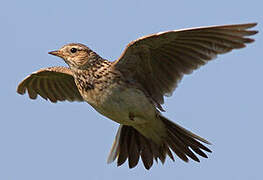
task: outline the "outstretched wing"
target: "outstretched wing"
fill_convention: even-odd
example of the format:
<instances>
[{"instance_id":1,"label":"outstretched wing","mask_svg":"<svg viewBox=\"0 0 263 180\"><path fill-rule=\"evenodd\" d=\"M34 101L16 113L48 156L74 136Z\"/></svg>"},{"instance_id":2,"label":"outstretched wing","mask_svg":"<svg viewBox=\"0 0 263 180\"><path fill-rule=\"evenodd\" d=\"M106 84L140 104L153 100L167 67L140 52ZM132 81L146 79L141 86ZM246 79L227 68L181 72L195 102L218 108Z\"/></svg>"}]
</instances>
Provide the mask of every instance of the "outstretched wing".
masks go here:
<instances>
[{"instance_id":1,"label":"outstretched wing","mask_svg":"<svg viewBox=\"0 0 263 180\"><path fill-rule=\"evenodd\" d=\"M33 73L25 78L18 86L17 88L17 92L22 95L27 91L31 99L36 99L38 94L39 95L46 100L48 99L52 102L63 101L67 100L70 101L83 101L83 99L78 90L76 86L70 69L65 67L49 67L51 68L46 68L38 70L38 71Z\"/></svg>"},{"instance_id":2,"label":"outstretched wing","mask_svg":"<svg viewBox=\"0 0 263 180\"><path fill-rule=\"evenodd\" d=\"M255 22L248 24L229 25L204 27L179 30L158 33L140 38L130 43L126 48L119 59L114 62L115 68L122 72L127 77L141 84L144 88L151 96L155 101L162 104L164 95L171 95L184 74L189 74L194 70L205 64L210 60L214 58L219 54L227 53L233 49L237 49L245 47L245 44L253 42L255 40L245 37L256 34L257 31L247 29L257 26Z\"/></svg>"}]
</instances>

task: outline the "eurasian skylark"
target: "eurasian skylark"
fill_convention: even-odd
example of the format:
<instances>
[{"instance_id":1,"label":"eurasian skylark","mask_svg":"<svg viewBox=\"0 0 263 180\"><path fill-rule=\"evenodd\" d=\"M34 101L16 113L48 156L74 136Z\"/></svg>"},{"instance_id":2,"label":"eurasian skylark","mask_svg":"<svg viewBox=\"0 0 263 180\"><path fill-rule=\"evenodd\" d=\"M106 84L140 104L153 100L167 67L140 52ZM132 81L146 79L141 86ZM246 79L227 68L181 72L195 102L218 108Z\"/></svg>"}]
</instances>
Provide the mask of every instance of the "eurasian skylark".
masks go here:
<instances>
[{"instance_id":1,"label":"eurasian skylark","mask_svg":"<svg viewBox=\"0 0 263 180\"><path fill-rule=\"evenodd\" d=\"M53 102L68 100L69 101L86 101L101 114L120 124L115 140L108 158L108 162L113 162L117 157L117 164L121 165L128 159L129 167L132 168L136 166L140 156L146 169L150 169L154 159L164 163L167 155L174 161L173 152L180 158L186 162L190 158L199 162L197 155L207 158L207 155L202 151L211 152L203 143L210 144L205 138L200 137L172 122L163 116L159 111L164 111L161 105L164 103L164 96L171 95L184 74L188 74L216 57L217 55L229 52L233 49L245 48L245 44L253 42L254 40L246 37L257 33L257 31L248 29L256 26L256 23L244 24L203 27L163 32L143 37L131 42L126 48L119 59L113 62L107 61L83 44L74 43L68 44L56 51L48 53L62 58L68 64L69 68L63 67L55 67L45 68L33 73L24 79L18 86L17 92L24 95L27 89L30 99L36 99L38 95Z\"/></svg>"}]
</instances>

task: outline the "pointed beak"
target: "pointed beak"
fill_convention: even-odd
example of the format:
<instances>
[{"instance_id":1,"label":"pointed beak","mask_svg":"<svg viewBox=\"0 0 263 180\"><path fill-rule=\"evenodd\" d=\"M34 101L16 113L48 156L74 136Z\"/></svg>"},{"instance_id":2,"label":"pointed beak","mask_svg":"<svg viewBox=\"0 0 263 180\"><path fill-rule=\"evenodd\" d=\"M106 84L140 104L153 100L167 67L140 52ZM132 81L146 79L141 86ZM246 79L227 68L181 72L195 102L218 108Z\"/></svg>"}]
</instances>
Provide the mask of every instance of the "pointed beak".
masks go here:
<instances>
[{"instance_id":1,"label":"pointed beak","mask_svg":"<svg viewBox=\"0 0 263 180\"><path fill-rule=\"evenodd\" d=\"M60 54L59 51L52 51L47 53L55 56L59 56L60 58Z\"/></svg>"}]
</instances>

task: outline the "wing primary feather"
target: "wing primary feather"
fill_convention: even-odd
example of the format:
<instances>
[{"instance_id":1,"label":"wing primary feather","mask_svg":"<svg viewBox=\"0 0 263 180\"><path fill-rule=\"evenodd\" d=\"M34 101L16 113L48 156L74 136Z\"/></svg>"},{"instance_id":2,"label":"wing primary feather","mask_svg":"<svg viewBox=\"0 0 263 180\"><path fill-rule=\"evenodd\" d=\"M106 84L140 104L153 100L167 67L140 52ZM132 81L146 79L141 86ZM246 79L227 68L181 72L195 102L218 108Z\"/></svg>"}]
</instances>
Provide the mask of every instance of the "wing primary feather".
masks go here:
<instances>
[{"instance_id":1,"label":"wing primary feather","mask_svg":"<svg viewBox=\"0 0 263 180\"><path fill-rule=\"evenodd\" d=\"M45 91L45 89L43 89L42 82L42 78L38 78L36 82L37 82L36 85L35 89L38 94L44 99L47 100L47 95Z\"/></svg>"},{"instance_id":2,"label":"wing primary feather","mask_svg":"<svg viewBox=\"0 0 263 180\"><path fill-rule=\"evenodd\" d=\"M49 81L49 88L53 95L57 101L55 102L60 101L64 100L62 99L60 94L61 93L59 93L57 88L55 87L57 87L56 82L55 80L51 79Z\"/></svg>"},{"instance_id":3,"label":"wing primary feather","mask_svg":"<svg viewBox=\"0 0 263 180\"><path fill-rule=\"evenodd\" d=\"M209 39L202 38L198 37L180 37L175 41L183 41L187 42L188 41L192 41L194 43L198 43L204 45L206 45L207 48L212 49L219 54L221 54L229 52L234 48L224 45L225 44L220 44L212 41Z\"/></svg>"},{"instance_id":4,"label":"wing primary feather","mask_svg":"<svg viewBox=\"0 0 263 180\"><path fill-rule=\"evenodd\" d=\"M52 85L51 84L51 80L49 79L43 78L45 79L43 79L46 85L45 84L45 89L47 93L49 100L54 103L57 102L57 98L54 96L54 92L53 92L51 87Z\"/></svg>"},{"instance_id":5,"label":"wing primary feather","mask_svg":"<svg viewBox=\"0 0 263 180\"><path fill-rule=\"evenodd\" d=\"M56 82L60 85L61 89L61 92L64 92L62 93L66 96L64 96L66 100L73 101L73 98L71 93L64 81L58 81L60 82Z\"/></svg>"},{"instance_id":6,"label":"wing primary feather","mask_svg":"<svg viewBox=\"0 0 263 180\"><path fill-rule=\"evenodd\" d=\"M32 78L32 79L28 81L27 89L29 97L32 99L36 99L37 98L37 94L33 88L32 89L32 84L35 80L35 78Z\"/></svg>"},{"instance_id":7,"label":"wing primary feather","mask_svg":"<svg viewBox=\"0 0 263 180\"><path fill-rule=\"evenodd\" d=\"M63 86L60 85L62 84L58 81L56 81L54 85L56 85L53 87L57 89L55 90L58 91L60 95L61 101L65 101L66 99L67 94L65 94Z\"/></svg>"},{"instance_id":8,"label":"wing primary feather","mask_svg":"<svg viewBox=\"0 0 263 180\"><path fill-rule=\"evenodd\" d=\"M179 47L185 50L186 51L190 51L188 52L194 55L192 56L196 56L206 61L213 59L216 57L216 52L213 50L202 48L201 48L196 45L190 44L183 42L184 43L177 42L175 47Z\"/></svg>"}]
</instances>

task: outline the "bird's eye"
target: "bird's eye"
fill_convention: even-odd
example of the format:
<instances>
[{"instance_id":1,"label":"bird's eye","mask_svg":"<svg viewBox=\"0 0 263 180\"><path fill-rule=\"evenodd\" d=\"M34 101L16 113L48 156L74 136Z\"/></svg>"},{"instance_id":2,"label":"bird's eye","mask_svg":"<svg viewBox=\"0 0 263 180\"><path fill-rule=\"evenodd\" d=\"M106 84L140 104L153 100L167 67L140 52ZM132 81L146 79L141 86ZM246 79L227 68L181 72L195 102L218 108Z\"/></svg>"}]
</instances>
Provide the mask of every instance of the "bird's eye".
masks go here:
<instances>
[{"instance_id":1,"label":"bird's eye","mask_svg":"<svg viewBox=\"0 0 263 180\"><path fill-rule=\"evenodd\" d=\"M76 48L72 48L70 49L71 53L73 53L77 52L77 49Z\"/></svg>"}]
</instances>

